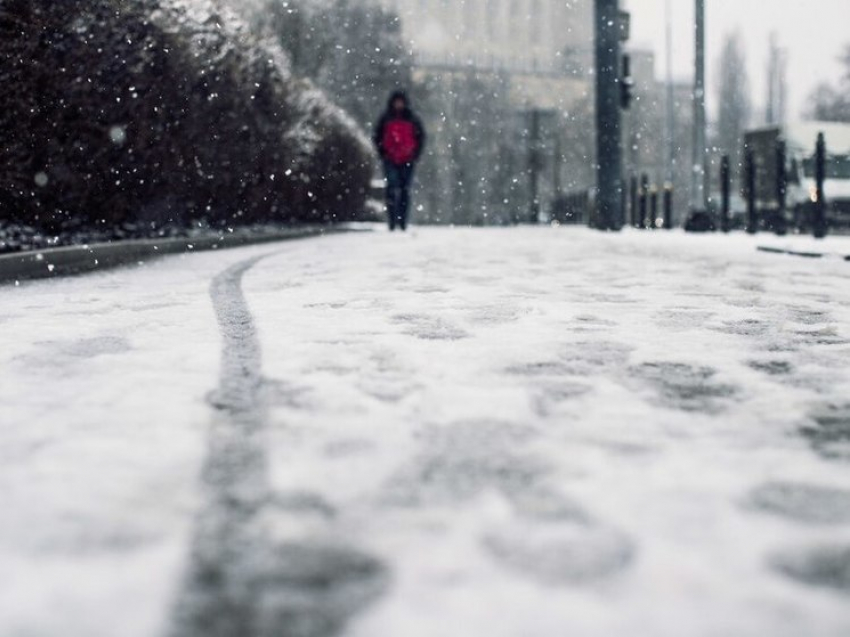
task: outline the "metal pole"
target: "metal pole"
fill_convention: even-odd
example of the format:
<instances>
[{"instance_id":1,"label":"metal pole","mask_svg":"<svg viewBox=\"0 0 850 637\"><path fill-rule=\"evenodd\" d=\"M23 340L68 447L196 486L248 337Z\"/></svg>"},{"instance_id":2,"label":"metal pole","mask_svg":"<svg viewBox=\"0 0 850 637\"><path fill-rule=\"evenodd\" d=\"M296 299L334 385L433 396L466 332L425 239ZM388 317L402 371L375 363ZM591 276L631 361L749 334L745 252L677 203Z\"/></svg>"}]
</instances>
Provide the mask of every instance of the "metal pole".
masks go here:
<instances>
[{"instance_id":1,"label":"metal pole","mask_svg":"<svg viewBox=\"0 0 850 637\"><path fill-rule=\"evenodd\" d=\"M620 25L619 0L595 0L595 40L596 86L597 154L597 186L598 228L604 230L618 230L623 216L622 206L623 196L621 129L621 101L622 97L620 81Z\"/></svg>"},{"instance_id":2,"label":"metal pole","mask_svg":"<svg viewBox=\"0 0 850 637\"><path fill-rule=\"evenodd\" d=\"M540 152L539 148L540 138L540 112L536 109L532 109L530 113L531 117L529 148L529 166L531 197L530 208L530 223L534 225L539 222L540 214L539 187Z\"/></svg>"},{"instance_id":3,"label":"metal pole","mask_svg":"<svg viewBox=\"0 0 850 637\"><path fill-rule=\"evenodd\" d=\"M620 191L621 193L621 200L619 209L620 211L620 216L618 220L617 219L616 229L621 229L626 225L627 221L626 217L627 197L627 193L624 184Z\"/></svg>"},{"instance_id":4,"label":"metal pole","mask_svg":"<svg viewBox=\"0 0 850 637\"><path fill-rule=\"evenodd\" d=\"M561 173L563 160L562 153L562 149L560 133L560 127L557 127L554 134L555 142L553 168L553 187L555 195L554 196L556 200L560 199L562 195L562 190Z\"/></svg>"},{"instance_id":5,"label":"metal pole","mask_svg":"<svg viewBox=\"0 0 850 637\"><path fill-rule=\"evenodd\" d=\"M637 213L638 203L638 179L636 175L632 175L630 182L630 222L632 227L636 227L638 223L638 217Z\"/></svg>"},{"instance_id":6,"label":"metal pole","mask_svg":"<svg viewBox=\"0 0 850 637\"><path fill-rule=\"evenodd\" d=\"M824 189L824 183L826 175L826 147L824 133L819 133L817 139L815 158L816 201L814 203L813 233L815 237L821 239L826 236L828 228L828 224L826 216L826 205Z\"/></svg>"},{"instance_id":7,"label":"metal pole","mask_svg":"<svg viewBox=\"0 0 850 637\"><path fill-rule=\"evenodd\" d=\"M786 142L781 139L777 141L776 150L776 181L777 215L774 230L778 235L785 235L787 232L787 196L786 198L787 184L786 157L787 151Z\"/></svg>"},{"instance_id":8,"label":"metal pole","mask_svg":"<svg viewBox=\"0 0 850 637\"><path fill-rule=\"evenodd\" d=\"M692 167L691 206L692 213L699 213L707 211L707 192L705 186L706 164L706 106L705 83L705 0L696 0L696 19L695 30L696 40L695 63L695 81L693 98L694 108L693 158Z\"/></svg>"},{"instance_id":9,"label":"metal pole","mask_svg":"<svg viewBox=\"0 0 850 637\"><path fill-rule=\"evenodd\" d=\"M640 229L646 229L647 207L647 201L649 186L649 177L644 173L641 178L641 182L639 194L639 214L637 227Z\"/></svg>"},{"instance_id":10,"label":"metal pole","mask_svg":"<svg viewBox=\"0 0 850 637\"><path fill-rule=\"evenodd\" d=\"M664 211L663 226L665 230L672 230L673 226L672 218L673 198L673 184L669 182L664 185L664 194L663 201Z\"/></svg>"},{"instance_id":11,"label":"metal pole","mask_svg":"<svg viewBox=\"0 0 850 637\"><path fill-rule=\"evenodd\" d=\"M731 226L730 212L731 192L731 180L730 157L724 154L721 161L721 194L722 198L721 209L721 230L725 233L729 233Z\"/></svg>"},{"instance_id":12,"label":"metal pole","mask_svg":"<svg viewBox=\"0 0 850 637\"><path fill-rule=\"evenodd\" d=\"M658 190L657 186L653 184L650 189L650 213L649 228L653 230L657 228L658 222Z\"/></svg>"},{"instance_id":13,"label":"metal pole","mask_svg":"<svg viewBox=\"0 0 850 637\"><path fill-rule=\"evenodd\" d=\"M746 188L747 202L747 226L746 231L751 234L756 234L758 231L758 221L756 207L756 166L754 153L750 148L746 152L746 157L745 161L747 186Z\"/></svg>"},{"instance_id":14,"label":"metal pole","mask_svg":"<svg viewBox=\"0 0 850 637\"><path fill-rule=\"evenodd\" d=\"M666 7L666 119L666 155L665 160L667 167L667 181L673 185L675 179L674 168L674 162L676 154L675 131L675 102L673 80L673 39L672 16L672 0L667 0Z\"/></svg>"}]
</instances>

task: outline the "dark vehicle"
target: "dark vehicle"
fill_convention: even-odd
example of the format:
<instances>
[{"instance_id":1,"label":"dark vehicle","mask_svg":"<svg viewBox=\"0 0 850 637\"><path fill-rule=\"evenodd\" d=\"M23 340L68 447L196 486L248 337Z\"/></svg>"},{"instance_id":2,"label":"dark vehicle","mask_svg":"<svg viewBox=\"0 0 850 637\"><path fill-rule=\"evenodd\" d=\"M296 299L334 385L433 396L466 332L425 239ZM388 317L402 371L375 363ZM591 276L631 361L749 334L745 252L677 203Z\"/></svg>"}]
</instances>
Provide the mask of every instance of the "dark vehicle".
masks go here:
<instances>
[{"instance_id":1,"label":"dark vehicle","mask_svg":"<svg viewBox=\"0 0 850 637\"><path fill-rule=\"evenodd\" d=\"M812 227L812 215L817 196L814 153L818 134L824 133L827 152L825 190L829 226L850 228L850 124L823 122L804 122L780 127L770 127L753 130L745 134L744 151L753 153L755 169L755 205L762 225L768 228L789 227L804 231ZM781 202L780 179L782 174L780 162L784 158L784 172L786 181L784 210ZM745 201L748 197L748 180L745 175L741 182L741 191ZM780 150L782 141L785 145L783 154Z\"/></svg>"}]
</instances>

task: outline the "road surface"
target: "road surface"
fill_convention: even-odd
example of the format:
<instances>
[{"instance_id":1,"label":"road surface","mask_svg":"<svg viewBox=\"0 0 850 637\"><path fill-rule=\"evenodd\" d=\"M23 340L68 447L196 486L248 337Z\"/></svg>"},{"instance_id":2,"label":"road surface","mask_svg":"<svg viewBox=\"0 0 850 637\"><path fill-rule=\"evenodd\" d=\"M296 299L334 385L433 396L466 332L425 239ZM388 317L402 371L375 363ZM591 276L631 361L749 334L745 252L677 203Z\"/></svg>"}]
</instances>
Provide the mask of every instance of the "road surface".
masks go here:
<instances>
[{"instance_id":1,"label":"road surface","mask_svg":"<svg viewBox=\"0 0 850 637\"><path fill-rule=\"evenodd\" d=\"M422 229L411 235L349 235L164 259L144 266L0 289L0 573L0 634L9 636L168 637L200 636L491 637L629 636L634 637L841 637L850 630L850 263L757 253L754 238L630 232L610 236L581 229Z\"/></svg>"}]
</instances>

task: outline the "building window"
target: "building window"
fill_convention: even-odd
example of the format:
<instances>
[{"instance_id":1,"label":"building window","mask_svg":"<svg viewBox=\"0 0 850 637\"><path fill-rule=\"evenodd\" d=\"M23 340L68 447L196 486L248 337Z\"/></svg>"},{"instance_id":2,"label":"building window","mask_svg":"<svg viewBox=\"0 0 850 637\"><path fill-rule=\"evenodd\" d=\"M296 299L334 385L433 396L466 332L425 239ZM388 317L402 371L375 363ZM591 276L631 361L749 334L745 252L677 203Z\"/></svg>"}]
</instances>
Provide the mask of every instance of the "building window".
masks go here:
<instances>
[{"instance_id":1,"label":"building window","mask_svg":"<svg viewBox=\"0 0 850 637\"><path fill-rule=\"evenodd\" d=\"M528 18L530 33L530 37L532 46L541 46L546 22L542 0L532 0Z\"/></svg>"},{"instance_id":2,"label":"building window","mask_svg":"<svg viewBox=\"0 0 850 637\"><path fill-rule=\"evenodd\" d=\"M469 37L473 36L478 32L477 7L477 0L463 0L464 30L468 38Z\"/></svg>"},{"instance_id":3,"label":"building window","mask_svg":"<svg viewBox=\"0 0 850 637\"><path fill-rule=\"evenodd\" d=\"M525 2L522 0L512 0L510 6L510 13L508 17L508 32L507 37L513 46L520 49L525 49L528 42L528 21L529 17Z\"/></svg>"},{"instance_id":4,"label":"building window","mask_svg":"<svg viewBox=\"0 0 850 637\"><path fill-rule=\"evenodd\" d=\"M487 36L491 42L499 37L498 26L501 19L502 0L488 0L485 9L486 13L485 17L487 26Z\"/></svg>"}]
</instances>

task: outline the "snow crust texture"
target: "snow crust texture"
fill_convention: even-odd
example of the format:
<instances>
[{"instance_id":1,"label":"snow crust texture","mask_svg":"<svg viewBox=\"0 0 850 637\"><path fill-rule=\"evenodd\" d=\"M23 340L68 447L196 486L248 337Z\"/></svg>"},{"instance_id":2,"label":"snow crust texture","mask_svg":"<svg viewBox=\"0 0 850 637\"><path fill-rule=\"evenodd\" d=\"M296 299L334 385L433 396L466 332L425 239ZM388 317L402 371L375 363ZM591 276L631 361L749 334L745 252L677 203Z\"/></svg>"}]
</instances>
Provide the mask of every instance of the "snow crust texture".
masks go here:
<instances>
[{"instance_id":1,"label":"snow crust texture","mask_svg":"<svg viewBox=\"0 0 850 637\"><path fill-rule=\"evenodd\" d=\"M3 406L1 491L8 501L0 528L0 567L16 584L0 601L0 633L127 635L445 636L548 637L567 635L840 637L850 632L850 292L847 262L758 254L754 238L627 232L613 237L579 229L428 229L409 237L378 233L170 259L139 269L3 290L0 402Z\"/></svg>"}]
</instances>

